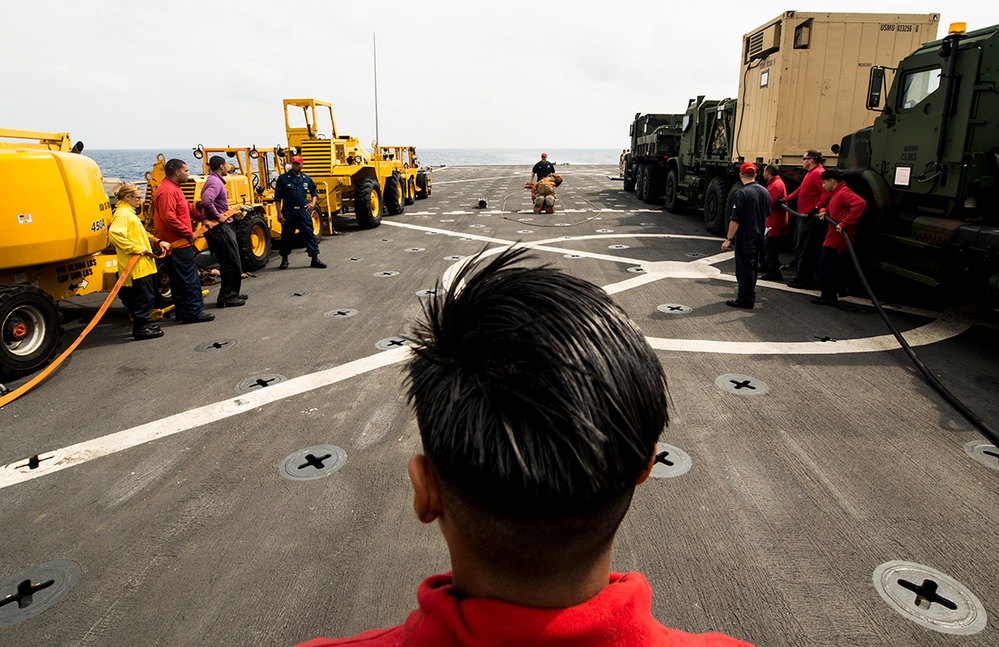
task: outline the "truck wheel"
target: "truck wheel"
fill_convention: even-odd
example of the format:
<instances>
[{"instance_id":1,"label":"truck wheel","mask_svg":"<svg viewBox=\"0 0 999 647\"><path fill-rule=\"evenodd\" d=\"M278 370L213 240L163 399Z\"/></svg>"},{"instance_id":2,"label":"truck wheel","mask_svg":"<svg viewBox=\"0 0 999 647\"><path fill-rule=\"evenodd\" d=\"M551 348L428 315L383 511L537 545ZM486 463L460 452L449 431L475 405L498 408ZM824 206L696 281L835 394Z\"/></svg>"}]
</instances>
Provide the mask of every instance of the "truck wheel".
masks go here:
<instances>
[{"instance_id":1,"label":"truck wheel","mask_svg":"<svg viewBox=\"0 0 999 647\"><path fill-rule=\"evenodd\" d=\"M0 373L5 377L14 377L20 374L33 371L49 363L57 351L62 332L62 315L50 295L40 289L27 285L0 285L0 333L2 337L0 348Z\"/></svg>"},{"instance_id":2,"label":"truck wheel","mask_svg":"<svg viewBox=\"0 0 999 647\"><path fill-rule=\"evenodd\" d=\"M401 176L397 171L393 171L392 175L386 179L385 186L383 193L384 202L387 209L388 215L399 215L403 213L404 209L403 199L401 193Z\"/></svg>"},{"instance_id":3,"label":"truck wheel","mask_svg":"<svg viewBox=\"0 0 999 647\"><path fill-rule=\"evenodd\" d=\"M638 166L636 171L635 188L636 197L640 200L644 202L645 198L645 193L647 189L647 184L645 183L646 175L646 166L643 165Z\"/></svg>"},{"instance_id":4,"label":"truck wheel","mask_svg":"<svg viewBox=\"0 0 999 647\"><path fill-rule=\"evenodd\" d=\"M242 260L242 270L247 271L256 271L267 265L271 250L272 243L269 229L263 217L258 214L254 214L248 217L235 221L235 233Z\"/></svg>"},{"instance_id":5,"label":"truck wheel","mask_svg":"<svg viewBox=\"0 0 999 647\"><path fill-rule=\"evenodd\" d=\"M406 195L404 200L404 204L408 206L414 204L415 200L416 192L416 185L415 181L412 177L408 179Z\"/></svg>"},{"instance_id":6,"label":"truck wheel","mask_svg":"<svg viewBox=\"0 0 999 647\"><path fill-rule=\"evenodd\" d=\"M419 199L427 199L432 193L432 179L426 172L417 172L416 183L419 190L416 196Z\"/></svg>"},{"instance_id":7,"label":"truck wheel","mask_svg":"<svg viewBox=\"0 0 999 647\"><path fill-rule=\"evenodd\" d=\"M646 187L643 201L648 204L656 204L660 203L663 192L663 178L661 168L654 166L648 166L646 173Z\"/></svg>"},{"instance_id":8,"label":"truck wheel","mask_svg":"<svg viewBox=\"0 0 999 647\"><path fill-rule=\"evenodd\" d=\"M635 172L635 168L629 165L625 170L623 185L624 190L627 192L632 192L636 190Z\"/></svg>"},{"instance_id":9,"label":"truck wheel","mask_svg":"<svg viewBox=\"0 0 999 647\"><path fill-rule=\"evenodd\" d=\"M161 309L173 305L172 292L170 284L170 279L166 264L163 260L156 260L157 272L155 280L155 293L154 304L157 309Z\"/></svg>"},{"instance_id":10,"label":"truck wheel","mask_svg":"<svg viewBox=\"0 0 999 647\"><path fill-rule=\"evenodd\" d=\"M370 229L378 227L381 222L381 213L382 197L380 188L375 178L366 177L359 180L354 192L354 205L356 222L361 229Z\"/></svg>"},{"instance_id":11,"label":"truck wheel","mask_svg":"<svg viewBox=\"0 0 999 647\"><path fill-rule=\"evenodd\" d=\"M729 190L732 183L728 178L717 176L710 181L706 190L704 206L704 220L707 231L712 234L720 236L724 234L726 222L726 205L728 201Z\"/></svg>"},{"instance_id":12,"label":"truck wheel","mask_svg":"<svg viewBox=\"0 0 999 647\"><path fill-rule=\"evenodd\" d=\"M665 206L667 211L674 214L679 214L682 210L683 201L679 200L678 193L679 184L678 179L678 173L675 168L671 168L667 173L665 184Z\"/></svg>"},{"instance_id":13,"label":"truck wheel","mask_svg":"<svg viewBox=\"0 0 999 647\"><path fill-rule=\"evenodd\" d=\"M312 208L313 210L311 216L313 233L316 238L321 240L323 236L323 216L322 212L318 206Z\"/></svg>"}]
</instances>

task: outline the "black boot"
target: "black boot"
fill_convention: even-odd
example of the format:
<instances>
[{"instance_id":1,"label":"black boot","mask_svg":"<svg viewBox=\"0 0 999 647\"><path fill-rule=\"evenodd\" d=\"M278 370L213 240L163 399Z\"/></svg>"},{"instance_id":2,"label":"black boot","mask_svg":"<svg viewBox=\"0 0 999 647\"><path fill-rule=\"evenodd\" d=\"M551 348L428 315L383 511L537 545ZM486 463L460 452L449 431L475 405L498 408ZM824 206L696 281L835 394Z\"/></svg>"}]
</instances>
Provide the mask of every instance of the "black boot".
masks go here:
<instances>
[{"instance_id":1,"label":"black boot","mask_svg":"<svg viewBox=\"0 0 999 647\"><path fill-rule=\"evenodd\" d=\"M279 266L279 269L283 270L288 268L289 264L287 256L281 256L282 259Z\"/></svg>"},{"instance_id":2,"label":"black boot","mask_svg":"<svg viewBox=\"0 0 999 647\"><path fill-rule=\"evenodd\" d=\"M135 340L143 340L161 337L165 334L162 329L156 328L155 329L147 323L134 326L132 335Z\"/></svg>"},{"instance_id":3,"label":"black boot","mask_svg":"<svg viewBox=\"0 0 999 647\"><path fill-rule=\"evenodd\" d=\"M310 267L315 268L324 269L328 267L325 263L321 261L318 256L312 256L312 260L310 266Z\"/></svg>"}]
</instances>

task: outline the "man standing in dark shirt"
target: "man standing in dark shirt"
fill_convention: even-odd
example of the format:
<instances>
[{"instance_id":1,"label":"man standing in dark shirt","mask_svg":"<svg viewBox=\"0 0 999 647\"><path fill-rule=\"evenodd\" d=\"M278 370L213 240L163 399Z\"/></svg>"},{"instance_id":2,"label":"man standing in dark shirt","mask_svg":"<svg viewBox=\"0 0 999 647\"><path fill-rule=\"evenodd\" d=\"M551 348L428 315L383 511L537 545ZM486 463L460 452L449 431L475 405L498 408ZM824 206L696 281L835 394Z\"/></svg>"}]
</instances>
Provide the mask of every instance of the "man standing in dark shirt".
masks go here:
<instances>
[{"instance_id":1,"label":"man standing in dark shirt","mask_svg":"<svg viewBox=\"0 0 999 647\"><path fill-rule=\"evenodd\" d=\"M529 183L533 183L536 176L538 181L555 173L554 164L547 161L547 153L542 153L540 161L534 165Z\"/></svg>"},{"instance_id":2,"label":"man standing in dark shirt","mask_svg":"<svg viewBox=\"0 0 999 647\"><path fill-rule=\"evenodd\" d=\"M729 222L727 237L720 248L725 252L735 243L736 276L738 285L737 299L725 301L728 306L748 309L752 309L755 304L758 261L765 221L770 209L770 195L766 188L756 182L757 169L753 163L743 163L740 169L740 180L742 184L733 197L733 207Z\"/></svg>"},{"instance_id":3,"label":"man standing in dark shirt","mask_svg":"<svg viewBox=\"0 0 999 647\"><path fill-rule=\"evenodd\" d=\"M311 259L310 267L323 269L328 266L319 259L318 240L313 230L312 215L318 196L316 185L310 177L301 171L303 160L300 156L293 156L291 162L291 169L278 177L274 196L279 220L282 224L280 254L282 258L279 268L283 270L288 267L288 257L291 252L296 231L301 231L306 240L306 250ZM306 199L311 195L311 200Z\"/></svg>"},{"instance_id":4,"label":"man standing in dark shirt","mask_svg":"<svg viewBox=\"0 0 999 647\"><path fill-rule=\"evenodd\" d=\"M210 174L204 184L201 194L201 207L205 221L214 221L218 222L205 235L212 255L220 265L220 289L216 306L220 308L243 306L248 296L240 294L242 270L239 250L232 224L232 216L226 216L229 206L224 177L228 174L228 165L222 156L212 156L209 161Z\"/></svg>"}]
</instances>

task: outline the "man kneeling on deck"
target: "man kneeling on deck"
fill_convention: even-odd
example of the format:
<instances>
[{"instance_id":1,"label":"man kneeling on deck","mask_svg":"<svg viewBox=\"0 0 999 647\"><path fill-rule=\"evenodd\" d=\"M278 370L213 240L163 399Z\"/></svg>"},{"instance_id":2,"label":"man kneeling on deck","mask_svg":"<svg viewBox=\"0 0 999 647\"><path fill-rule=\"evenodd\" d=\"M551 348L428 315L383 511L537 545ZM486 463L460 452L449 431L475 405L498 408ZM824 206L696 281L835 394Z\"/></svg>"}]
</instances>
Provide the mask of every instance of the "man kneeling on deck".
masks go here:
<instances>
[{"instance_id":1,"label":"man kneeling on deck","mask_svg":"<svg viewBox=\"0 0 999 647\"><path fill-rule=\"evenodd\" d=\"M554 212L554 205L556 198L555 188L560 185L562 180L558 174L552 174L543 178L536 183L532 191L532 196L534 199L534 212L539 214L543 208L546 213L550 214Z\"/></svg>"},{"instance_id":2,"label":"man kneeling on deck","mask_svg":"<svg viewBox=\"0 0 999 647\"><path fill-rule=\"evenodd\" d=\"M614 536L630 505L635 488L646 480L654 464L657 441L668 419L664 370L641 332L601 288L552 268L515 266L526 250L509 248L492 259L477 259L460 270L448 289L437 289L412 337L416 343L407 367L408 398L414 407L424 451L408 461L416 515L423 523L437 523L449 550L452 572L427 578L416 593L419 606L401 625L339 640L320 638L302 644L311 647L338 645L456 646L479 645L669 646L748 646L721 633L691 634L662 626L651 614L651 589L642 574L609 572Z\"/></svg>"}]
</instances>

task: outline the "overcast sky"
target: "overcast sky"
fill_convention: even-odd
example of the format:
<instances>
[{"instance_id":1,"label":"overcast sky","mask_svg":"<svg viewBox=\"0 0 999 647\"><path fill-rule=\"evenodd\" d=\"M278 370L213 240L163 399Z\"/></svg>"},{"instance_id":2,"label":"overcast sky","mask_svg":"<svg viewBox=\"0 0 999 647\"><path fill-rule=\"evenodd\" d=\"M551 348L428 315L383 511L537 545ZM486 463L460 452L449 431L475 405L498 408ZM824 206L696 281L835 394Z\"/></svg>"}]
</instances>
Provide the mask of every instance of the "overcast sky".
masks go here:
<instances>
[{"instance_id":1,"label":"overcast sky","mask_svg":"<svg viewBox=\"0 0 999 647\"><path fill-rule=\"evenodd\" d=\"M994 4L980 0L794 2L786 6L743 1L589 0L546 2L451 0L272 1L258 0L154 3L143 0L0 0L3 34L0 38L0 127L69 132L92 148L187 148L198 144L269 147L283 142L282 98L312 97L333 103L338 133L356 136L367 146L375 137L372 37L377 36L379 135L381 143L433 148L626 148L629 123L636 112L682 112L693 95L725 98L737 94L741 36L788 10L804 11L942 13L938 38L952 21L966 21L970 31L999 22Z\"/></svg>"}]
</instances>

